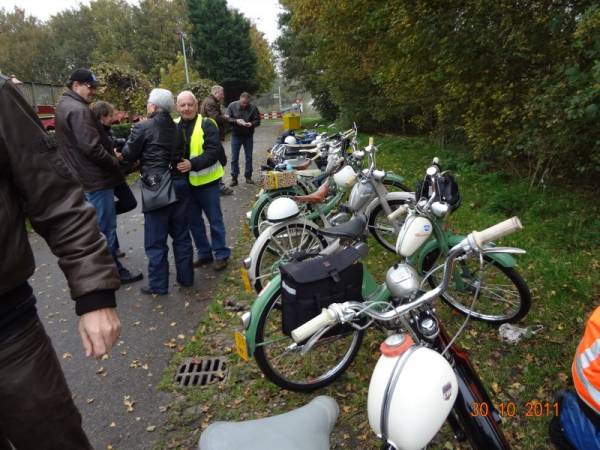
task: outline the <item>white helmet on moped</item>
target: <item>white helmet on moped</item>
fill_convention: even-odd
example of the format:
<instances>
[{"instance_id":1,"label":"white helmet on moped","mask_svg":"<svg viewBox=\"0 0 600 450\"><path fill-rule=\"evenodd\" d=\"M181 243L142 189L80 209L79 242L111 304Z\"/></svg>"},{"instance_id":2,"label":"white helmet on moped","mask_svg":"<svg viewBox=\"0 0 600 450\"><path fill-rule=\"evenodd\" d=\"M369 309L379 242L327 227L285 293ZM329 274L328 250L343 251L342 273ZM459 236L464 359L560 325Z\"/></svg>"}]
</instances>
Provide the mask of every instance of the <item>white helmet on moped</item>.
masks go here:
<instances>
[{"instance_id":1,"label":"white helmet on moped","mask_svg":"<svg viewBox=\"0 0 600 450\"><path fill-rule=\"evenodd\" d=\"M295 201L290 198L286 197L281 197L272 201L268 208L267 213L267 220L270 222L280 222L297 216L300 212L299 208Z\"/></svg>"}]
</instances>

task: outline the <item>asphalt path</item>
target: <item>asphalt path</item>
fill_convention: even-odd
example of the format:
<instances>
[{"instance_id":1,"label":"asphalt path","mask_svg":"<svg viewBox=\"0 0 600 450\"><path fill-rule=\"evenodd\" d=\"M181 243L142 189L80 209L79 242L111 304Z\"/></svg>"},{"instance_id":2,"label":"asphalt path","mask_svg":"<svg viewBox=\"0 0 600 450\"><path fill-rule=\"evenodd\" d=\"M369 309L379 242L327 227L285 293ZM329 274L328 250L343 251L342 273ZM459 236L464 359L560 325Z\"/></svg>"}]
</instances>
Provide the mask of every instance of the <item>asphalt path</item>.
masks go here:
<instances>
[{"instance_id":1,"label":"asphalt path","mask_svg":"<svg viewBox=\"0 0 600 450\"><path fill-rule=\"evenodd\" d=\"M146 280L125 286L117 292L118 311L122 324L122 333L118 344L105 359L97 361L85 358L78 331L78 319L74 312L74 304L69 295L66 281L53 255L42 238L33 233L29 236L36 260L36 270L31 282L38 301L39 314L51 338L77 405L83 417L83 426L96 450L144 450L153 448L166 418L165 409L173 400L169 394L155 389L174 352L192 336L211 297L219 277L211 268L196 269L194 287L190 289L179 289L175 282L175 269L170 251L170 291L168 296L154 298L140 294L139 289ZM127 255L121 260L130 270L148 272L143 245L143 216L139 204L139 187L136 182L132 187L138 201L136 210L118 217L118 235L122 249ZM229 246L236 242L247 210L254 199L257 187L245 184L242 176L233 196L221 197ZM280 129L281 123L265 121L256 131L254 149L254 167L258 167L264 159L265 149L271 146ZM229 144L226 144L227 155L231 156ZM229 167L224 181L229 182ZM230 261L235 266L239 261ZM253 178L258 179L257 170Z\"/></svg>"}]
</instances>

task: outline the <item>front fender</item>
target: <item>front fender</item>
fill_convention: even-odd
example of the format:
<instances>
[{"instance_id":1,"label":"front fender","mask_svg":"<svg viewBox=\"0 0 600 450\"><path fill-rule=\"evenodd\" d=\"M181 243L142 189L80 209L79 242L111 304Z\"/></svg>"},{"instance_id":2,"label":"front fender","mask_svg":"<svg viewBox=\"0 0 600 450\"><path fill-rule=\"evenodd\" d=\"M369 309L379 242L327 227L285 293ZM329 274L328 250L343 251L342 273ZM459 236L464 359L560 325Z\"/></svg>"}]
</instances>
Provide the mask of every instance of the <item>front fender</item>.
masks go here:
<instances>
[{"instance_id":1,"label":"front fender","mask_svg":"<svg viewBox=\"0 0 600 450\"><path fill-rule=\"evenodd\" d=\"M392 172L386 172L384 179L385 180L392 181L400 184L404 184L405 180L405 178Z\"/></svg>"},{"instance_id":2,"label":"front fender","mask_svg":"<svg viewBox=\"0 0 600 450\"><path fill-rule=\"evenodd\" d=\"M421 248L416 258L416 265L418 272L422 274L425 273L424 265L426 257L433 251L439 250L439 244L437 239L431 239ZM517 263L515 258L511 255L506 253L488 253L487 256L491 259L499 264L500 266L509 268L511 267L515 267ZM466 236L462 235L450 235L446 237L450 248L460 243Z\"/></svg>"},{"instance_id":3,"label":"front fender","mask_svg":"<svg viewBox=\"0 0 600 450\"><path fill-rule=\"evenodd\" d=\"M388 203L392 200L402 200L408 202L414 202L415 198L415 194L411 192L390 192L386 194L385 199ZM381 203L378 197L377 197L371 201L371 203L367 207L365 214L369 217L377 205Z\"/></svg>"},{"instance_id":4,"label":"front fender","mask_svg":"<svg viewBox=\"0 0 600 450\"><path fill-rule=\"evenodd\" d=\"M249 325L245 332L245 335L247 346L249 356L253 356L256 346L256 336L259 320L263 313L269 300L281 287L281 277L278 273L259 294L255 301L253 303L250 310L251 316Z\"/></svg>"}]
</instances>

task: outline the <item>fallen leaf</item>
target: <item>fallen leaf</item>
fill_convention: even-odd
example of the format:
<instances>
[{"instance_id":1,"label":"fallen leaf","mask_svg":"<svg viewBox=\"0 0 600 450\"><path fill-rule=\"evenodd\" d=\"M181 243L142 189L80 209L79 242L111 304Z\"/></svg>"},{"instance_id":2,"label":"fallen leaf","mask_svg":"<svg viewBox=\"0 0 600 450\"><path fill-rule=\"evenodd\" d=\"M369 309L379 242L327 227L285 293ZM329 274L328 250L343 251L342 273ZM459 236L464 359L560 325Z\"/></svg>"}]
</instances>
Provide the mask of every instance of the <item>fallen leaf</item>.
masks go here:
<instances>
[{"instance_id":1,"label":"fallen leaf","mask_svg":"<svg viewBox=\"0 0 600 450\"><path fill-rule=\"evenodd\" d=\"M87 398L86 401L87 404L89 404L93 403L95 399L93 398Z\"/></svg>"},{"instance_id":2,"label":"fallen leaf","mask_svg":"<svg viewBox=\"0 0 600 450\"><path fill-rule=\"evenodd\" d=\"M96 374L104 374L105 372L105 371L104 367L101 367L96 370Z\"/></svg>"},{"instance_id":3,"label":"fallen leaf","mask_svg":"<svg viewBox=\"0 0 600 450\"><path fill-rule=\"evenodd\" d=\"M67 352L65 353L64 353L62 357L64 358L62 359L70 359L72 358L72 354Z\"/></svg>"},{"instance_id":4,"label":"fallen leaf","mask_svg":"<svg viewBox=\"0 0 600 450\"><path fill-rule=\"evenodd\" d=\"M116 427L116 423L114 421L110 423L109 427L113 428Z\"/></svg>"},{"instance_id":5,"label":"fallen leaf","mask_svg":"<svg viewBox=\"0 0 600 450\"><path fill-rule=\"evenodd\" d=\"M157 426L152 425L149 425L146 429L146 431L151 432L155 431L156 427Z\"/></svg>"},{"instance_id":6,"label":"fallen leaf","mask_svg":"<svg viewBox=\"0 0 600 450\"><path fill-rule=\"evenodd\" d=\"M108 354L104 354L101 358L101 360L107 360L109 359L109 355Z\"/></svg>"},{"instance_id":7,"label":"fallen leaf","mask_svg":"<svg viewBox=\"0 0 600 450\"><path fill-rule=\"evenodd\" d=\"M124 396L123 401L123 403L126 407L127 412L133 412L135 403L136 402L129 397L131 396Z\"/></svg>"}]
</instances>

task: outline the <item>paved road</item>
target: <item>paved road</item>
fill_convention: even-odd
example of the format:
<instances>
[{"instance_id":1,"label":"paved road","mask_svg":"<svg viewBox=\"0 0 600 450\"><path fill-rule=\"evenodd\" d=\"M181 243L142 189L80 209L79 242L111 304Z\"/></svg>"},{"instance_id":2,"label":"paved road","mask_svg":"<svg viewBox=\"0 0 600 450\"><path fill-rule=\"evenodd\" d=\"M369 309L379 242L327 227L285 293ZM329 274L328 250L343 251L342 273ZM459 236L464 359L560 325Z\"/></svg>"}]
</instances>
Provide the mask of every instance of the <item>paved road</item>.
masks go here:
<instances>
[{"instance_id":1,"label":"paved road","mask_svg":"<svg viewBox=\"0 0 600 450\"><path fill-rule=\"evenodd\" d=\"M125 450L152 449L166 415L160 410L171 401L169 395L154 388L175 350L164 344L172 342L180 345L192 335L211 296L211 292L217 281L216 273L210 268L197 270L194 288L187 291L179 290L174 284L174 266L172 266L170 294L166 297L152 298L139 294L140 282L123 287L117 294L118 310L123 326L121 339L107 360L96 361L86 359L81 346L73 304L68 295L66 280L45 243L38 235L32 234L30 239L36 258L37 269L31 281L38 300L38 310L57 351L77 405L82 413L84 428L96 450L112 449ZM129 269L146 271L146 261L143 246L143 217L139 205L136 210L118 218L120 246L127 254L123 261ZM254 198L256 188L242 182L233 196L221 197L229 244L236 241L246 211ZM255 168L264 160L264 150L272 144L281 124L265 122L257 131L255 139ZM139 188L134 184L134 192L139 199Z\"/></svg>"}]
</instances>

